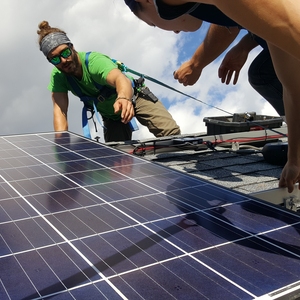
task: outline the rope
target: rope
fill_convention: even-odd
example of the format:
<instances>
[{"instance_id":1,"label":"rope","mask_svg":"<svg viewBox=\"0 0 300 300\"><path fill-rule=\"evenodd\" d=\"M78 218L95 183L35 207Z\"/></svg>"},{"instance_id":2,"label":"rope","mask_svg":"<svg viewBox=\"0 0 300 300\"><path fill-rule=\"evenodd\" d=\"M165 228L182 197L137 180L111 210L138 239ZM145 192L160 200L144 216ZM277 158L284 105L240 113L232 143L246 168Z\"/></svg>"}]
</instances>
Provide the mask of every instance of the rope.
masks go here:
<instances>
[{"instance_id":1,"label":"rope","mask_svg":"<svg viewBox=\"0 0 300 300\"><path fill-rule=\"evenodd\" d=\"M232 116L233 116L233 114L225 110L220 108L213 105L211 105L203 101L185 93L170 86L154 78L136 71L129 68L123 63L119 61L113 59L114 62L118 65L119 69L123 72L129 72L140 77L147 79L155 83L171 90L196 101L206 105L210 107L221 111ZM264 129L269 130L282 136L287 137L287 135L270 128L267 128L260 124L255 122L256 121L250 121L246 119L246 122L249 123L259 126Z\"/></svg>"}]
</instances>

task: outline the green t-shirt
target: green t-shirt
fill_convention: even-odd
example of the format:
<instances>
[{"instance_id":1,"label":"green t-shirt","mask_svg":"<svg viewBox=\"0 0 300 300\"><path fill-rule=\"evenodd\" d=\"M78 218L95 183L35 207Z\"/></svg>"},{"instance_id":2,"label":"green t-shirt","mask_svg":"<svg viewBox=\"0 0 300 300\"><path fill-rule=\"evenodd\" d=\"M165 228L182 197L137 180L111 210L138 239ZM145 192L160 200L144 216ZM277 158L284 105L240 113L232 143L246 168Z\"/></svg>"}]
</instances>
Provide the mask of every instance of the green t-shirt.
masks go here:
<instances>
[{"instance_id":1,"label":"green t-shirt","mask_svg":"<svg viewBox=\"0 0 300 300\"><path fill-rule=\"evenodd\" d=\"M82 63L83 73L82 79L80 80L73 76L73 78L84 95L92 97L96 97L99 95L99 91L93 82L93 80L104 87L103 91L108 89L112 89L111 93L102 101L97 101L96 107L100 114L105 117L115 120L120 120L120 113L116 114L115 115L113 105L117 96L115 88L111 86L109 86L106 80L108 73L112 70L118 68L116 64L107 56L103 54L96 52L91 52L88 59L89 71L87 69L85 63L85 52L78 52L81 63ZM49 82L48 89L52 92L57 92L68 93L69 90L76 96L78 96L68 81L67 76L55 67L54 67L51 74L50 84ZM101 95L101 89L100 92Z\"/></svg>"}]
</instances>

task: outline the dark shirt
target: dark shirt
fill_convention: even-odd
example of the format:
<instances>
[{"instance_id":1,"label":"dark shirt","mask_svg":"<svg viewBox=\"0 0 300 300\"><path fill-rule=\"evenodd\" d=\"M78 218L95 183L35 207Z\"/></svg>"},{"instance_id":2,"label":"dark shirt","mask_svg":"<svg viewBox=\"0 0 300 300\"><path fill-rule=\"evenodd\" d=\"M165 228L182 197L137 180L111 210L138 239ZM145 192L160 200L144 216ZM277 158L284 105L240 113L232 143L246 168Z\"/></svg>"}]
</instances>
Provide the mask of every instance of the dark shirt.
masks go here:
<instances>
[{"instance_id":1,"label":"dark shirt","mask_svg":"<svg viewBox=\"0 0 300 300\"><path fill-rule=\"evenodd\" d=\"M204 21L221 26L232 27L238 27L242 29L244 28L233 20L228 17L214 5L205 4L197 3L186 3L181 5L173 6L164 3L163 0L155 0L156 4L157 10L161 18L168 20L172 20L181 16L185 14L188 14L203 21ZM253 34L253 37L259 45L260 45L265 49L268 47L265 41Z\"/></svg>"},{"instance_id":2,"label":"dark shirt","mask_svg":"<svg viewBox=\"0 0 300 300\"><path fill-rule=\"evenodd\" d=\"M195 17L204 21L222 26L231 27L241 27L237 23L228 17L223 13L219 9L213 5L196 3L186 3L182 5L174 6L169 5L164 3L163 0L156 0L156 6L159 14L163 19L170 20L177 18L184 14L189 14Z\"/></svg>"}]
</instances>

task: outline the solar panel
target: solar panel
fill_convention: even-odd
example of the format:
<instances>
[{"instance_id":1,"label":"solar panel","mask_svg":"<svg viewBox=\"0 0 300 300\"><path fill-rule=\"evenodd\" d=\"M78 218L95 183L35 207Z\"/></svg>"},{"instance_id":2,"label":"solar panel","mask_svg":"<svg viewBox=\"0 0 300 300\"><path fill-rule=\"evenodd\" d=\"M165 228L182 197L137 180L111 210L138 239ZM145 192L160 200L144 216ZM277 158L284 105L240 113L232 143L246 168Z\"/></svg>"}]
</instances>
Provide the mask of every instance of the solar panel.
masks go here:
<instances>
[{"instance_id":1,"label":"solar panel","mask_svg":"<svg viewBox=\"0 0 300 300\"><path fill-rule=\"evenodd\" d=\"M54 133L5 136L0 138L0 277L0 299L233 299L277 299L283 295L299 293L300 263L300 216L290 211L173 170L70 133L66 132L58 136Z\"/></svg>"}]
</instances>

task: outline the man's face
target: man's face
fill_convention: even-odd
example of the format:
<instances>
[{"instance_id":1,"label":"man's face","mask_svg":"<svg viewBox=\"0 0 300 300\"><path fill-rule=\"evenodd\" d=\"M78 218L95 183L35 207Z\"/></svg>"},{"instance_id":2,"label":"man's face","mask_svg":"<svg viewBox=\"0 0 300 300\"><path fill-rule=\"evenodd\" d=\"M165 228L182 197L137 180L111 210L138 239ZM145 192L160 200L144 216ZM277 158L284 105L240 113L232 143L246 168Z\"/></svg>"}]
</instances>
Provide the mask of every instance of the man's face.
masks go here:
<instances>
[{"instance_id":1,"label":"man's face","mask_svg":"<svg viewBox=\"0 0 300 300\"><path fill-rule=\"evenodd\" d=\"M58 57L60 59L60 63L56 65L55 66L62 72L69 75L73 75L77 73L78 73L78 68L82 67L81 66L78 59L77 53L74 49L72 45L63 44L52 50L48 56L49 61L50 59L54 57ZM62 55L67 48L71 49L71 55L65 59Z\"/></svg>"},{"instance_id":2,"label":"man's face","mask_svg":"<svg viewBox=\"0 0 300 300\"><path fill-rule=\"evenodd\" d=\"M175 33L179 33L180 31L189 32L193 32L199 29L202 25L202 21L192 16L186 14L179 17L173 20L164 20L159 16L153 3L146 3L143 1L139 1L141 6L142 6L142 10L138 11L137 16L143 21L149 25L160 28L164 30L170 31L174 31Z\"/></svg>"}]
</instances>

